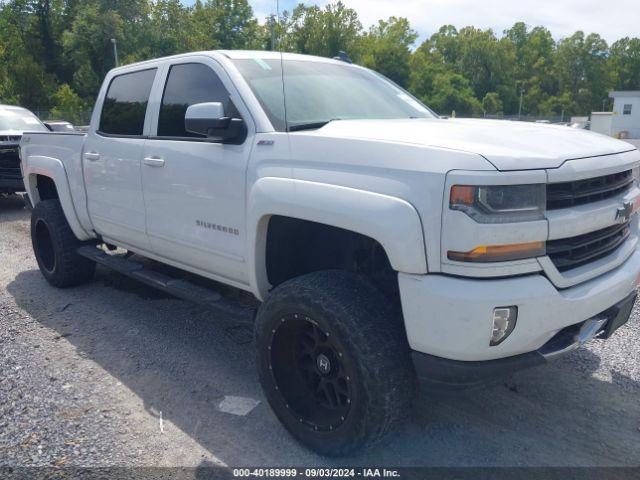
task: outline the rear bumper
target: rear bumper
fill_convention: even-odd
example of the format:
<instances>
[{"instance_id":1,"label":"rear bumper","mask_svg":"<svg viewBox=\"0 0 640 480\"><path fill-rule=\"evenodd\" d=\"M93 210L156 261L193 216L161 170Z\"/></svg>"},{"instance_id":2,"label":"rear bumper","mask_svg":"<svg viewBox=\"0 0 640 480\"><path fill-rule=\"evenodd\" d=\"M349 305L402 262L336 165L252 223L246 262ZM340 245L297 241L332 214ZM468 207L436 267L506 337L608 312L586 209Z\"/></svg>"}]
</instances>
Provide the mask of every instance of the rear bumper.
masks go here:
<instances>
[{"instance_id":1,"label":"rear bumper","mask_svg":"<svg viewBox=\"0 0 640 480\"><path fill-rule=\"evenodd\" d=\"M457 361L434 356L414 351L412 355L414 366L418 377L422 384L428 388L447 389L472 386L488 382L510 374L514 372L543 364L560 357L578 348L595 337L608 338L620 327L628 321L630 313L637 297L635 291L625 299L596 316L581 323L567 327L559 332L550 340L536 351L504 358L485 361Z\"/></svg>"}]
</instances>

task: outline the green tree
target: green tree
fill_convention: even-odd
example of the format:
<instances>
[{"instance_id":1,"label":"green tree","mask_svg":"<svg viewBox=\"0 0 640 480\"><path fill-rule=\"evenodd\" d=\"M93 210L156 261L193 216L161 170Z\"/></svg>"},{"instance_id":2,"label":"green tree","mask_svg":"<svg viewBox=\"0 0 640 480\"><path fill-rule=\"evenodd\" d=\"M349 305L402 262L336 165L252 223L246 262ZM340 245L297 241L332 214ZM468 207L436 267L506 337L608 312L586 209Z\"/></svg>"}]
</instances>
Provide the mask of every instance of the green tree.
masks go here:
<instances>
[{"instance_id":1,"label":"green tree","mask_svg":"<svg viewBox=\"0 0 640 480\"><path fill-rule=\"evenodd\" d=\"M561 97L568 92L572 100L570 114L579 113L587 113L593 110L602 108L602 100L607 98L608 92L612 85L612 76L607 64L607 56L608 50L607 43L597 34L586 35L580 31L560 41L554 59L554 74L558 81L559 87L557 96Z\"/></svg>"},{"instance_id":2,"label":"green tree","mask_svg":"<svg viewBox=\"0 0 640 480\"><path fill-rule=\"evenodd\" d=\"M300 3L290 15L286 14L284 25L286 29L283 33L280 42L283 50L328 57L333 57L341 51L352 52L359 38L362 27L355 10L346 7L342 1L326 5L323 10L316 6L306 6Z\"/></svg>"},{"instance_id":3,"label":"green tree","mask_svg":"<svg viewBox=\"0 0 640 480\"><path fill-rule=\"evenodd\" d=\"M465 78L472 89L476 102L490 92L497 92L505 104L510 105L514 103L516 95L513 79L516 50L512 42L507 38L498 39L492 30L482 30L471 27L466 27L458 31L455 27L449 25L443 27L429 39L418 49L432 54L444 63L446 71L455 73Z\"/></svg>"},{"instance_id":4,"label":"green tree","mask_svg":"<svg viewBox=\"0 0 640 480\"><path fill-rule=\"evenodd\" d=\"M83 123L87 120L82 116L87 107L84 101L73 91L69 85L64 84L54 93L53 98L55 105L50 113L53 118L66 120L72 123Z\"/></svg>"},{"instance_id":5,"label":"green tree","mask_svg":"<svg viewBox=\"0 0 640 480\"><path fill-rule=\"evenodd\" d=\"M64 33L63 45L65 53L74 70L73 81L74 90L84 97L91 97L97 93L102 79L110 68L114 67L115 63L111 38L119 40L124 38L124 22L119 13L113 10L103 10L100 5L87 3L81 7L69 30ZM126 42L118 42L122 54L126 53Z\"/></svg>"},{"instance_id":6,"label":"green tree","mask_svg":"<svg viewBox=\"0 0 640 480\"><path fill-rule=\"evenodd\" d=\"M194 49L250 49L262 46L262 31L257 21L253 16L253 11L247 0L209 0L204 3L198 0L195 4L191 14L191 21L195 42Z\"/></svg>"},{"instance_id":7,"label":"green tree","mask_svg":"<svg viewBox=\"0 0 640 480\"><path fill-rule=\"evenodd\" d=\"M433 80L433 90L430 96L422 99L437 112L443 115L450 115L453 111L457 115L476 115L482 112L482 106L475 96L469 81L461 75L456 73L446 72L448 73L437 74Z\"/></svg>"},{"instance_id":8,"label":"green tree","mask_svg":"<svg viewBox=\"0 0 640 480\"><path fill-rule=\"evenodd\" d=\"M518 110L522 90L523 114L586 114L601 107L611 89L640 89L640 38L622 38L609 47L599 35L578 32L556 43L548 29L517 22L499 37L491 30L445 25L414 50L416 36L407 19L391 17L363 30L356 11L337 0L323 7L301 4L277 19L256 19L249 0L197 0L191 8L180 0L0 0L0 101L35 107L66 106L65 117L73 109L92 102L107 71L115 65L111 38L116 39L121 64L188 51L215 49L269 49L276 42L282 50L331 57L343 49L355 62L379 71L446 115L455 109L460 114L515 114Z\"/></svg>"},{"instance_id":9,"label":"green tree","mask_svg":"<svg viewBox=\"0 0 640 480\"><path fill-rule=\"evenodd\" d=\"M385 21L381 19L377 25L373 26L363 35L358 43L357 51L354 56L360 63L381 73L402 86L406 86L409 80L411 69L410 65L411 57L411 47L419 35L411 29L408 19L392 17Z\"/></svg>"},{"instance_id":10,"label":"green tree","mask_svg":"<svg viewBox=\"0 0 640 480\"><path fill-rule=\"evenodd\" d=\"M640 90L640 38L633 38L625 37L612 44L610 49L609 64L609 70L613 72L613 87L617 90Z\"/></svg>"},{"instance_id":11,"label":"green tree","mask_svg":"<svg viewBox=\"0 0 640 480\"><path fill-rule=\"evenodd\" d=\"M503 112L503 105L501 100L498 94L494 92L488 92L484 97L482 101L482 108L485 115L501 115Z\"/></svg>"},{"instance_id":12,"label":"green tree","mask_svg":"<svg viewBox=\"0 0 640 480\"><path fill-rule=\"evenodd\" d=\"M553 74L553 62L555 51L555 43L550 31L543 27L536 27L529 30L523 22L517 22L512 28L505 31L505 38L513 43L515 50L515 59L513 81L516 86L515 97L511 97L508 110L515 111L518 103L518 97L520 89L524 90L523 113L540 113L540 105L557 92L557 80Z\"/></svg>"}]
</instances>

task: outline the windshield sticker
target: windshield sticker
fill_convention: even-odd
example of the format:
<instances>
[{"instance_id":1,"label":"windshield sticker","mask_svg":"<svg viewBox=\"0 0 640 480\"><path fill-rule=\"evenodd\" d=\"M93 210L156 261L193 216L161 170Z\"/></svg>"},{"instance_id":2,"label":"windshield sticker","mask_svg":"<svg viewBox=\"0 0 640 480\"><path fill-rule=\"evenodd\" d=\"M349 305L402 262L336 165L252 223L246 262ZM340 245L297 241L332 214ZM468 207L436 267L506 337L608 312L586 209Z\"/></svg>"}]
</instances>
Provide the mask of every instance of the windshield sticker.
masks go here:
<instances>
[{"instance_id":1,"label":"windshield sticker","mask_svg":"<svg viewBox=\"0 0 640 480\"><path fill-rule=\"evenodd\" d=\"M428 112L428 110L422 105L417 101L408 95L404 93L400 93L396 96L411 106L415 109L421 112Z\"/></svg>"},{"instance_id":2,"label":"windshield sticker","mask_svg":"<svg viewBox=\"0 0 640 480\"><path fill-rule=\"evenodd\" d=\"M272 70L271 66L262 59L260 58L254 58L253 60L264 70Z\"/></svg>"}]
</instances>

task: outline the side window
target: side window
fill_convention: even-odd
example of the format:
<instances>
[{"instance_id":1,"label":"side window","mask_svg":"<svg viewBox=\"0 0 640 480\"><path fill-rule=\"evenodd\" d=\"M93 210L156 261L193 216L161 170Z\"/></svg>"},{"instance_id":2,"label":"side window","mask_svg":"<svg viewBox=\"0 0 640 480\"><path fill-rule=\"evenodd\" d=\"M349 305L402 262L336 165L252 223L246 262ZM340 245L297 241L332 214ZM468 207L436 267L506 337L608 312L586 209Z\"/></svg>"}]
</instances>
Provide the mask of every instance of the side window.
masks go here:
<instances>
[{"instance_id":1,"label":"side window","mask_svg":"<svg viewBox=\"0 0 640 480\"><path fill-rule=\"evenodd\" d=\"M99 131L103 133L117 135L142 135L147 105L157 69L150 69L116 76L112 79L106 95L101 113Z\"/></svg>"},{"instance_id":2,"label":"side window","mask_svg":"<svg viewBox=\"0 0 640 480\"><path fill-rule=\"evenodd\" d=\"M196 63L174 65L170 68L164 92L159 115L157 136L174 137L200 137L204 136L185 131L184 118L188 106L199 103L210 102L219 102L223 104L226 116L239 117L237 110L230 100L229 95L222 82L215 72L207 65Z\"/></svg>"},{"instance_id":3,"label":"side window","mask_svg":"<svg viewBox=\"0 0 640 480\"><path fill-rule=\"evenodd\" d=\"M625 104L623 108L623 115L630 115L632 112L632 104Z\"/></svg>"}]
</instances>

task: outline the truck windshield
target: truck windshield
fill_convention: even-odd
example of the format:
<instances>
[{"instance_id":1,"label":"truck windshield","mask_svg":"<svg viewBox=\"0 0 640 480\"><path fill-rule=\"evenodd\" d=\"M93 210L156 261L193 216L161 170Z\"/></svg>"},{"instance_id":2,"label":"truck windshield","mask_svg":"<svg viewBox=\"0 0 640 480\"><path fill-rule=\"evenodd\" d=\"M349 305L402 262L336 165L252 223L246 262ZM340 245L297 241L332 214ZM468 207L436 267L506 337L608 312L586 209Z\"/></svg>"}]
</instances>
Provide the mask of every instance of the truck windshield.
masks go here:
<instances>
[{"instance_id":1,"label":"truck windshield","mask_svg":"<svg viewBox=\"0 0 640 480\"><path fill-rule=\"evenodd\" d=\"M269 59L254 58L250 59L237 59L233 62L247 82L270 119L275 129L279 131L294 131L306 129L319 128L332 120L432 118L436 116L415 98L385 78L369 70L351 65L319 61L291 60Z\"/></svg>"},{"instance_id":2,"label":"truck windshield","mask_svg":"<svg viewBox=\"0 0 640 480\"><path fill-rule=\"evenodd\" d=\"M17 108L4 108L0 107L0 131L7 130L23 132L28 131L49 131L40 120L33 114L29 111Z\"/></svg>"}]
</instances>

